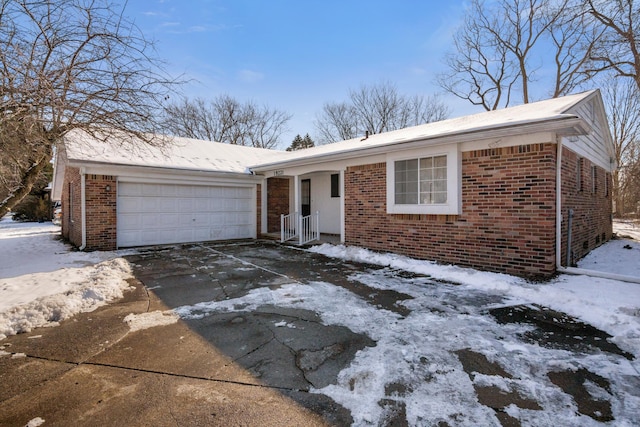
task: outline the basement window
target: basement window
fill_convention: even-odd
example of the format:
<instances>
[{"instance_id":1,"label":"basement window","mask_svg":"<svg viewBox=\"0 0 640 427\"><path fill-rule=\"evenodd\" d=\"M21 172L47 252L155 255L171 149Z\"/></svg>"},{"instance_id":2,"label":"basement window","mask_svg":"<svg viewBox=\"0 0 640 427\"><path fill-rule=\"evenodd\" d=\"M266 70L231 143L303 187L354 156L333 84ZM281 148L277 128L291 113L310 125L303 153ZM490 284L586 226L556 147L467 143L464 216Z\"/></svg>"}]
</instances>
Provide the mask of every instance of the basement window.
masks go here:
<instances>
[{"instance_id":1,"label":"basement window","mask_svg":"<svg viewBox=\"0 0 640 427\"><path fill-rule=\"evenodd\" d=\"M459 214L459 172L457 147L452 147L435 153L425 152L418 156L389 155L387 159L387 212L402 214Z\"/></svg>"}]
</instances>

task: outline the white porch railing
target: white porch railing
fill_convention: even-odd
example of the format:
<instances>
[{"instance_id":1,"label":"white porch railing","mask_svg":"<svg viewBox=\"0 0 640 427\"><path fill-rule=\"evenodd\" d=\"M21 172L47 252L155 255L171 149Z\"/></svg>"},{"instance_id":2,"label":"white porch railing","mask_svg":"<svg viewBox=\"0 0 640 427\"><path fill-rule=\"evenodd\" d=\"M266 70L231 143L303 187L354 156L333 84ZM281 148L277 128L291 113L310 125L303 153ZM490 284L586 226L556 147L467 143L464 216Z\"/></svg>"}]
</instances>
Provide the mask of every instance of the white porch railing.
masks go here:
<instances>
[{"instance_id":1,"label":"white porch railing","mask_svg":"<svg viewBox=\"0 0 640 427\"><path fill-rule=\"evenodd\" d=\"M303 217L297 212L286 215L281 215L281 243L297 238L298 240L298 244L302 245L312 241L320 239L319 220L319 212L316 212L315 214Z\"/></svg>"},{"instance_id":2,"label":"white porch railing","mask_svg":"<svg viewBox=\"0 0 640 427\"><path fill-rule=\"evenodd\" d=\"M298 212L296 212L286 215L281 215L281 243L283 243L294 238L298 237L297 228L298 230L298 220L297 220L299 216Z\"/></svg>"}]
</instances>

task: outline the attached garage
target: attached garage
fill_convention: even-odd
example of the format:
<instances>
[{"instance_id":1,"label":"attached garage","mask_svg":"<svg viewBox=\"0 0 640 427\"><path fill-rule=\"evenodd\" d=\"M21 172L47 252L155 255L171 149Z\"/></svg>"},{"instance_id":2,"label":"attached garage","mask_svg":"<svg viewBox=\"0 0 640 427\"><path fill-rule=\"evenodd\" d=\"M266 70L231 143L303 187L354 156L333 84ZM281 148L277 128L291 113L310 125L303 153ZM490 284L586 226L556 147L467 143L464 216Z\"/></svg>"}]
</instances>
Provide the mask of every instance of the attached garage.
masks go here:
<instances>
[{"instance_id":1,"label":"attached garage","mask_svg":"<svg viewBox=\"0 0 640 427\"><path fill-rule=\"evenodd\" d=\"M90 135L82 131L73 131L65 136L64 143L56 153L52 195L62 202L62 235L81 250L113 250L118 248L224 240L257 238L261 225L261 184L264 177L253 175L248 166L264 161L275 161L289 153L279 151L174 137L162 137L158 145L150 145L129 135L118 134Z\"/></svg>"},{"instance_id":2,"label":"attached garage","mask_svg":"<svg viewBox=\"0 0 640 427\"><path fill-rule=\"evenodd\" d=\"M126 247L231 239L256 238L255 194L254 187L219 185L201 185L161 184L137 182L119 182L117 193L117 247Z\"/></svg>"}]
</instances>

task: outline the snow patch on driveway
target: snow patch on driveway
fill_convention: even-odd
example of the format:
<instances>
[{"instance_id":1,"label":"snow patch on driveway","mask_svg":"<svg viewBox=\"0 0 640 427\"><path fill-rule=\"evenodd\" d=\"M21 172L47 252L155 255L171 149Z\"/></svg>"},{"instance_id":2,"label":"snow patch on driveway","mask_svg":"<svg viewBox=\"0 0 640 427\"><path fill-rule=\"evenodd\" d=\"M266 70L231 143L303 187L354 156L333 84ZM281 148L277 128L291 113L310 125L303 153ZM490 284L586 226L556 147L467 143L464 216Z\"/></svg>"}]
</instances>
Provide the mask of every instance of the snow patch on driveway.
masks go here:
<instances>
[{"instance_id":1,"label":"snow patch on driveway","mask_svg":"<svg viewBox=\"0 0 640 427\"><path fill-rule=\"evenodd\" d=\"M139 314L135 314L131 313L124 318L124 322L126 322L130 328L130 332L147 329L157 326L163 326L177 323L180 317L171 310L163 311L156 310L156 311Z\"/></svg>"}]
</instances>

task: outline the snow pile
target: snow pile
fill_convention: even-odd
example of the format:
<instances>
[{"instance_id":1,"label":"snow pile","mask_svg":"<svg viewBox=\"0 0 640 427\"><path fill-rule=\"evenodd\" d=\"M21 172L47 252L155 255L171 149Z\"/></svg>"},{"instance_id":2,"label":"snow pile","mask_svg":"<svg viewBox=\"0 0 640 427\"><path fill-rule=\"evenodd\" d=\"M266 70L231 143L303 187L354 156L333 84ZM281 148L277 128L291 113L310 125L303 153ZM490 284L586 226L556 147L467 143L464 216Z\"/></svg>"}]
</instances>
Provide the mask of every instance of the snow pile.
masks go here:
<instances>
[{"instance_id":1,"label":"snow pile","mask_svg":"<svg viewBox=\"0 0 640 427\"><path fill-rule=\"evenodd\" d=\"M121 297L129 286L126 280L131 277L131 269L127 262L121 257L133 251L93 252L84 252L74 251L60 240L60 227L50 223L23 223L13 221L8 215L0 219L0 309L0 340L8 335L29 331L38 326L53 325L78 313L91 311L100 306Z\"/></svg>"},{"instance_id":2,"label":"snow pile","mask_svg":"<svg viewBox=\"0 0 640 427\"><path fill-rule=\"evenodd\" d=\"M41 273L30 275L25 279L19 277L3 281L3 286L10 288L19 288L21 283L39 282L44 283L57 283L67 289L64 293L42 296L32 301L11 307L0 312L0 340L9 335L30 331L34 328L47 325L53 325L60 321L67 319L80 312L89 312L112 301L122 297L124 291L131 288L125 279L132 277L129 263L120 257L109 261L105 261L96 265L79 269L64 269L51 273Z\"/></svg>"},{"instance_id":3,"label":"snow pile","mask_svg":"<svg viewBox=\"0 0 640 427\"><path fill-rule=\"evenodd\" d=\"M340 259L389 267L393 269L402 270L429 276L436 279L462 284L490 284L495 289L508 289L513 283L522 283L526 281L505 274L485 272L453 265L444 265L429 261L416 260L405 256L388 253L378 253L359 247L339 245L323 244L309 248L309 251Z\"/></svg>"}]
</instances>

